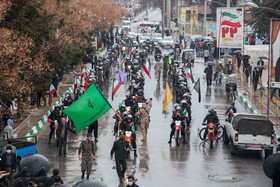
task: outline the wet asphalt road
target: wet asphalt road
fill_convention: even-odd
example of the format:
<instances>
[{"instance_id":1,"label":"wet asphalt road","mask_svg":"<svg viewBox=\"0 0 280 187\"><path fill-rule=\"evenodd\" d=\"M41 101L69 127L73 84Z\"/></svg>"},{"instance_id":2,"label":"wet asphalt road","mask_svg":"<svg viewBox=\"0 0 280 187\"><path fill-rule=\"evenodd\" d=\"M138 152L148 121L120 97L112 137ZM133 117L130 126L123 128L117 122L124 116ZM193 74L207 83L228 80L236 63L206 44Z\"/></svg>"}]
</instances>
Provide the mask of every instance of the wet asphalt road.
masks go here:
<instances>
[{"instance_id":1,"label":"wet asphalt road","mask_svg":"<svg viewBox=\"0 0 280 187\"><path fill-rule=\"evenodd\" d=\"M193 90L192 101L192 126L190 132L186 134L187 144L177 147L174 142L170 145L167 143L169 139L172 107L173 103L169 104L167 113L163 115L161 114L166 82L162 79L157 83L152 67L152 80L145 75L146 81L144 93L146 98L153 98L153 106L151 112L151 121L148 133L148 139L147 143L141 142L142 136L140 132L137 135L138 157L135 159L131 153L131 159L127 160L128 168L125 176L132 174L135 176L138 186L161 186L165 187L178 185L203 187L208 186L214 187L221 186L231 187L240 186L249 186L262 187L271 186L271 182L265 175L262 170L263 156L261 153L242 153L236 156L232 156L229 151L229 147L221 142L215 143L212 151L207 144L204 149L201 144L202 142L198 136L198 129L202 128L202 121L209 107L214 108L217 112L220 120L223 124L225 117L223 114L230 104L226 99L223 85L217 85L213 84L208 90L206 87L206 81L203 73L204 67L201 59L197 59L193 71L194 79L201 78L201 84L202 100L199 104L197 94ZM77 153L80 142L86 137L87 129L77 135L69 134L67 150L68 158L58 158L58 149L54 144L48 145L48 130L40 137L38 144L38 152L46 156L51 161L52 169L56 167L60 169L60 174L66 186L71 186L80 181L80 161L78 160ZM112 117L115 113L111 110L99 119L99 141L96 146L97 148L97 159L94 163L91 178L102 181L111 187L120 186L115 167L115 162L109 159L109 154L114 141L113 132L114 121ZM118 104L124 99L129 80L126 85L121 87L116 94L113 102L109 99L113 107L117 108ZM112 78L111 76L110 83L104 86L103 93L107 98L111 98L111 86ZM247 112L240 103L236 100L236 107L239 112ZM235 181L228 180L235 176ZM118 79L117 73L114 73L114 77ZM154 62L153 56L151 57L152 65ZM119 69L115 66L114 70ZM194 87L191 83L190 88Z\"/></svg>"}]
</instances>

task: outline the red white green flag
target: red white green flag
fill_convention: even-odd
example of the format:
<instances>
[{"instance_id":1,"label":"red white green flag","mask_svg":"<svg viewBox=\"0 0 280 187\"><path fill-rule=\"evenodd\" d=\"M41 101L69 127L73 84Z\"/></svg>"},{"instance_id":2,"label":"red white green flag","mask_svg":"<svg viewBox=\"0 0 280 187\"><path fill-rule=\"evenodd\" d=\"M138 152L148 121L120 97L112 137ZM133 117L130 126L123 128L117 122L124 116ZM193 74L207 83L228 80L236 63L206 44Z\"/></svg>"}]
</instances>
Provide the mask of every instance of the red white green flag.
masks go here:
<instances>
[{"instance_id":1,"label":"red white green flag","mask_svg":"<svg viewBox=\"0 0 280 187\"><path fill-rule=\"evenodd\" d=\"M77 87L77 79L75 75L74 80L74 93L76 93Z\"/></svg>"},{"instance_id":2,"label":"red white green flag","mask_svg":"<svg viewBox=\"0 0 280 187\"><path fill-rule=\"evenodd\" d=\"M52 100L52 96L56 91L56 90L53 84L52 83L51 81L49 92L49 106L51 106Z\"/></svg>"},{"instance_id":3,"label":"red white green flag","mask_svg":"<svg viewBox=\"0 0 280 187\"><path fill-rule=\"evenodd\" d=\"M189 69L187 73L187 75L192 81L193 84L194 82L194 80L191 68L190 66Z\"/></svg>"},{"instance_id":4,"label":"red white green flag","mask_svg":"<svg viewBox=\"0 0 280 187\"><path fill-rule=\"evenodd\" d=\"M85 88L84 86L85 92L88 88L88 82L87 73L85 69L86 68L83 68L81 78L81 82L85 81L83 82L85 82Z\"/></svg>"},{"instance_id":5,"label":"red white green flag","mask_svg":"<svg viewBox=\"0 0 280 187\"><path fill-rule=\"evenodd\" d=\"M185 109L183 113L184 116L188 118L189 118L188 112L186 108Z\"/></svg>"},{"instance_id":6,"label":"red white green flag","mask_svg":"<svg viewBox=\"0 0 280 187\"><path fill-rule=\"evenodd\" d=\"M232 116L234 113L233 109L231 108L229 111L229 112Z\"/></svg>"},{"instance_id":7,"label":"red white green flag","mask_svg":"<svg viewBox=\"0 0 280 187\"><path fill-rule=\"evenodd\" d=\"M186 44L185 40L182 40L181 45L182 49L185 49L186 48Z\"/></svg>"},{"instance_id":8,"label":"red white green flag","mask_svg":"<svg viewBox=\"0 0 280 187\"><path fill-rule=\"evenodd\" d=\"M150 65L149 59L144 66L143 68L145 72L149 77L151 79L150 73L151 67L151 63Z\"/></svg>"},{"instance_id":9,"label":"red white green flag","mask_svg":"<svg viewBox=\"0 0 280 187\"><path fill-rule=\"evenodd\" d=\"M136 52L135 48L133 51L132 49L131 55L134 55L135 51Z\"/></svg>"},{"instance_id":10,"label":"red white green flag","mask_svg":"<svg viewBox=\"0 0 280 187\"><path fill-rule=\"evenodd\" d=\"M121 59L121 64L125 63L124 62L124 59Z\"/></svg>"},{"instance_id":11,"label":"red white green flag","mask_svg":"<svg viewBox=\"0 0 280 187\"><path fill-rule=\"evenodd\" d=\"M112 92L112 100L113 102L114 95L115 95L117 91L120 87L122 84L119 82L115 80L117 79L113 78Z\"/></svg>"}]
</instances>

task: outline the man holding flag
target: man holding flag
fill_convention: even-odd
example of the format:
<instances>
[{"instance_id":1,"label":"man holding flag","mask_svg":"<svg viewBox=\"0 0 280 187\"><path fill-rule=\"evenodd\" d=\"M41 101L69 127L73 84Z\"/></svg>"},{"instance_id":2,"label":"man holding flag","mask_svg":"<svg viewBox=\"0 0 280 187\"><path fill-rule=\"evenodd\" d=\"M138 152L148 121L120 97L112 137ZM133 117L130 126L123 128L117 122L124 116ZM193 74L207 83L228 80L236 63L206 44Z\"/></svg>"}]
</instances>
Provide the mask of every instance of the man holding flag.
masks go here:
<instances>
[{"instance_id":1,"label":"man holding flag","mask_svg":"<svg viewBox=\"0 0 280 187\"><path fill-rule=\"evenodd\" d=\"M230 122L232 118L234 113L238 112L237 111L234 105L234 103L231 104L231 105L225 113L224 115L226 115L224 116L228 115L228 119Z\"/></svg>"}]
</instances>

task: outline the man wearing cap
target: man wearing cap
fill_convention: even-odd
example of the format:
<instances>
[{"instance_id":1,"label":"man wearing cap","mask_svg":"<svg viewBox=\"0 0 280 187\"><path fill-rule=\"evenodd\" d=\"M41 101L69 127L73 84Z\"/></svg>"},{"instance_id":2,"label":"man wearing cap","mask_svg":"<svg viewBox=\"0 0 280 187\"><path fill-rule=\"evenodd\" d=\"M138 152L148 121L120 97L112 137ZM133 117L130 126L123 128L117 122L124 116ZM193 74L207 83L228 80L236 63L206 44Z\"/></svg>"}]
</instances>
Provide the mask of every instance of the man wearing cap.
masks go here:
<instances>
[{"instance_id":1,"label":"man wearing cap","mask_svg":"<svg viewBox=\"0 0 280 187\"><path fill-rule=\"evenodd\" d=\"M115 141L112 148L110 155L111 155L110 159L112 160L113 159L113 155L115 152L115 157L117 173L119 177L121 183L123 181L124 175L127 168L126 160L127 156L127 151L129 151L129 145L127 141L125 141L125 136L123 132L119 134L121 135L120 136L119 140Z\"/></svg>"}]
</instances>

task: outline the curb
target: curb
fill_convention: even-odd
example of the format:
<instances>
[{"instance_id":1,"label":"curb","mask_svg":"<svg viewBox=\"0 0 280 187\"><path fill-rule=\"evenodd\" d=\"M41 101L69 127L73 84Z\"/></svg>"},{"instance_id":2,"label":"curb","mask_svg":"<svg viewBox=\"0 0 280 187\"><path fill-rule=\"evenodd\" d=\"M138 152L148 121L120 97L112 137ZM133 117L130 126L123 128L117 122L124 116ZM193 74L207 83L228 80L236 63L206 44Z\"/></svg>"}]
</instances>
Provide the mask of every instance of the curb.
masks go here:
<instances>
[{"instance_id":1,"label":"curb","mask_svg":"<svg viewBox=\"0 0 280 187\"><path fill-rule=\"evenodd\" d=\"M64 99L64 96L66 92L69 92L71 95L74 91L74 82L73 85L66 90L58 101L55 102L50 109L39 121L26 135L27 136L33 136L37 135L40 130L44 127L48 119L48 117L54 109L55 106L59 104L61 104ZM89 73L90 73L91 67L90 63L86 69L86 72ZM100 56L104 56L106 54L107 50L105 49L104 51L100 52ZM81 82L81 78L80 76L77 80L77 85L79 86Z\"/></svg>"}]
</instances>

